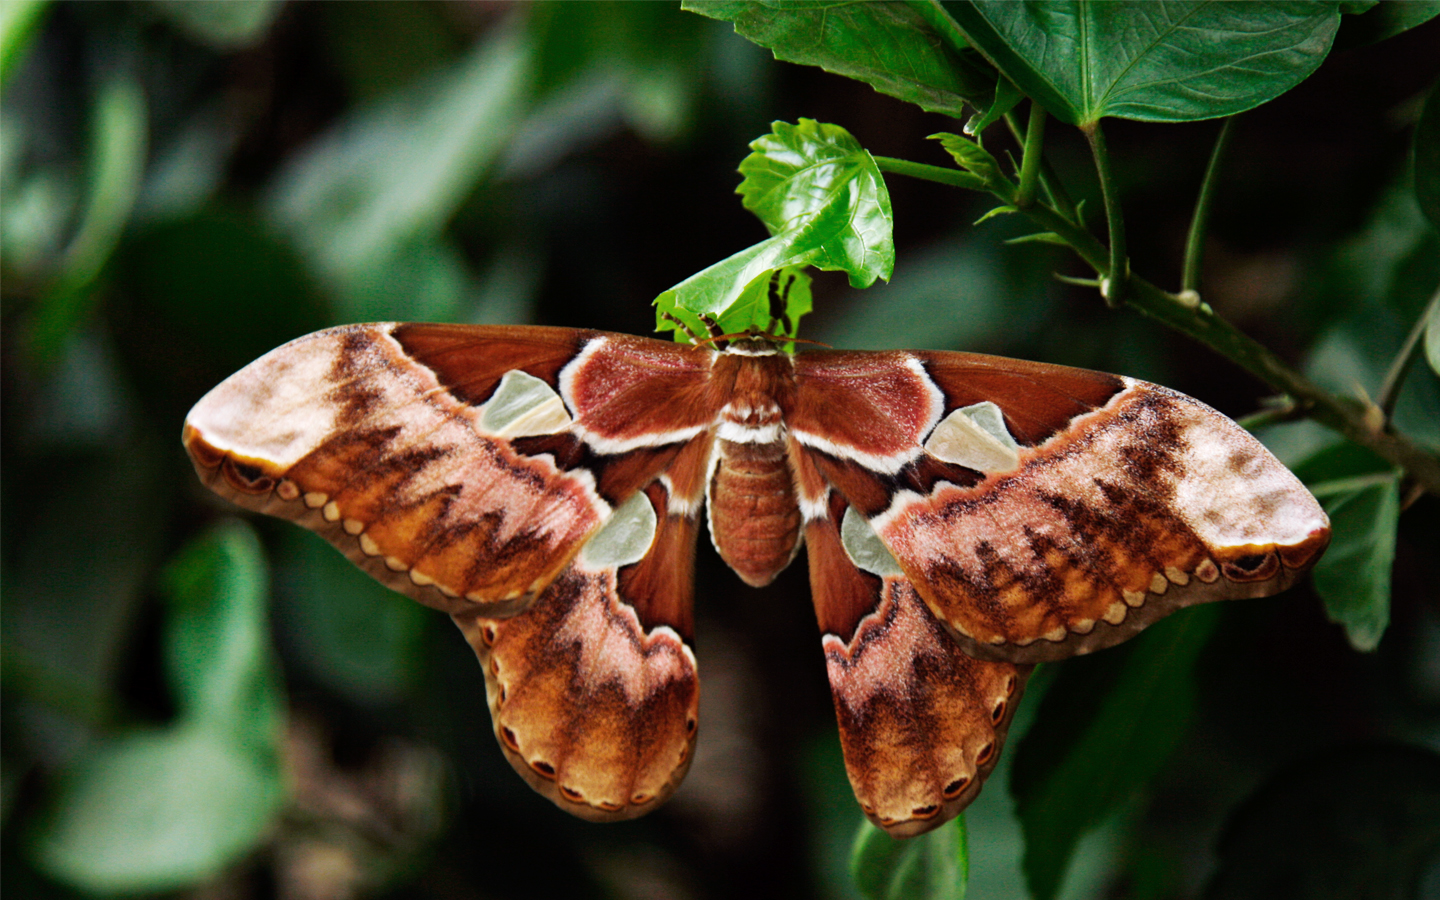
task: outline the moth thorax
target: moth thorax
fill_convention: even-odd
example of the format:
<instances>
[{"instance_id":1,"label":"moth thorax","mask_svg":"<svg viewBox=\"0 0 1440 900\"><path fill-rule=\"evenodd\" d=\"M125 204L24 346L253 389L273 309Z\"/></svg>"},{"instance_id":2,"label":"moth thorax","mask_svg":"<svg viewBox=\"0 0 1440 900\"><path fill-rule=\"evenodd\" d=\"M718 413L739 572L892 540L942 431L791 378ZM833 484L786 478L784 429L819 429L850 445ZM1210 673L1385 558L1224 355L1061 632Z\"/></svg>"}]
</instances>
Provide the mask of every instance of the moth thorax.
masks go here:
<instances>
[{"instance_id":1,"label":"moth thorax","mask_svg":"<svg viewBox=\"0 0 1440 900\"><path fill-rule=\"evenodd\" d=\"M748 584L761 587L773 580L793 559L798 551L801 521L793 480L783 442L778 436L772 441L740 441L727 439L722 426L716 464L709 484L708 513L712 541L725 562Z\"/></svg>"}]
</instances>

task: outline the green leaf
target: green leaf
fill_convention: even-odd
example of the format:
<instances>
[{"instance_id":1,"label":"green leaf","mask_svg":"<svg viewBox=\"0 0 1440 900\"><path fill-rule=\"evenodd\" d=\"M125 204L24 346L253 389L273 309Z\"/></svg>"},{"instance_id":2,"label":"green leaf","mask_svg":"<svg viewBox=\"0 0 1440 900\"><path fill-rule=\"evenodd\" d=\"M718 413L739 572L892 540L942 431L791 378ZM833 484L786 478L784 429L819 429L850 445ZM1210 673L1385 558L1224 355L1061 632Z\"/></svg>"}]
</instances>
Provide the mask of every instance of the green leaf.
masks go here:
<instances>
[{"instance_id":1,"label":"green leaf","mask_svg":"<svg viewBox=\"0 0 1440 900\"><path fill-rule=\"evenodd\" d=\"M758 325L757 310L774 308L765 292L772 274L781 269L814 266L823 270L848 272L851 286L863 288L892 275L894 265L893 214L884 181L873 159L844 129L802 118L798 125L774 122L773 132L751 143L753 152L739 166L745 177L738 189L745 206L756 214L773 236L715 264L657 296L657 330L675 330L680 340L684 330L665 316L677 317L698 334L705 332L700 316L722 324L739 322ZM795 301L808 303L808 286L786 277L780 286L796 290ZM797 306L791 316L791 325L802 311Z\"/></svg>"},{"instance_id":2,"label":"green leaf","mask_svg":"<svg viewBox=\"0 0 1440 900\"><path fill-rule=\"evenodd\" d=\"M361 109L310 144L290 161L272 186L267 214L293 236L320 273L342 290L353 288L352 279L375 277L378 268L404 248L435 240L508 142L520 118L530 79L530 48L511 27L493 28L467 56L431 76Z\"/></svg>"},{"instance_id":3,"label":"green leaf","mask_svg":"<svg viewBox=\"0 0 1440 900\"><path fill-rule=\"evenodd\" d=\"M1433 89L1424 106L1415 130L1413 149L1414 188L1421 210L1434 228L1440 231L1440 89Z\"/></svg>"},{"instance_id":4,"label":"green leaf","mask_svg":"<svg viewBox=\"0 0 1440 900\"><path fill-rule=\"evenodd\" d=\"M1420 885L1434 884L1435 862L1440 839L1440 755L1414 745L1338 746L1282 768L1235 810L1224 829L1217 850L1217 868L1204 896L1210 900L1267 900L1279 896L1324 900L1431 896Z\"/></svg>"},{"instance_id":5,"label":"green leaf","mask_svg":"<svg viewBox=\"0 0 1440 900\"><path fill-rule=\"evenodd\" d=\"M1398 475L1390 474L1314 485L1312 489L1330 515L1334 537L1331 544L1313 572L1315 586L1325 605L1328 618L1344 627L1349 641L1359 651L1375 650L1388 624L1391 578L1400 508Z\"/></svg>"},{"instance_id":6,"label":"green leaf","mask_svg":"<svg viewBox=\"0 0 1440 900\"><path fill-rule=\"evenodd\" d=\"M1059 119L1075 125L1090 125L1104 116L1167 122L1191 121L1236 114L1273 99L1307 78L1327 55L1339 22L1339 7L1333 3L1314 2L1232 3L1209 0L1159 3L1088 0L1019 3L999 0L973 0L946 4L968 40L1022 90Z\"/></svg>"},{"instance_id":7,"label":"green leaf","mask_svg":"<svg viewBox=\"0 0 1440 900\"><path fill-rule=\"evenodd\" d=\"M1295 466L1296 475L1306 482L1331 518L1332 542L1313 571L1314 584L1331 620L1343 626L1353 647L1364 652L1375 649L1388 624L1391 570L1394 557L1399 510L1399 476L1386 461L1356 444L1342 441L1319 451Z\"/></svg>"},{"instance_id":8,"label":"green leaf","mask_svg":"<svg viewBox=\"0 0 1440 900\"><path fill-rule=\"evenodd\" d=\"M131 732L105 741L80 758L60 781L30 836L30 849L38 865L55 878L88 891L106 893L170 890L204 881L252 850L263 837L285 799L280 760L281 702L266 626L266 572L260 546L248 525L231 521L190 544L164 572L168 605L165 640L167 668L181 713L173 729Z\"/></svg>"},{"instance_id":9,"label":"green leaf","mask_svg":"<svg viewBox=\"0 0 1440 900\"><path fill-rule=\"evenodd\" d=\"M983 62L950 49L918 13L902 2L850 2L846 0L759 1L731 0L683 0L682 8L713 18L732 22L738 34L771 51L781 61L818 66L830 72L863 81L882 93L917 105L926 110L961 117L966 102L978 108L992 107L996 78Z\"/></svg>"},{"instance_id":10,"label":"green leaf","mask_svg":"<svg viewBox=\"0 0 1440 900\"><path fill-rule=\"evenodd\" d=\"M997 121L1024 99L1024 95L1009 79L1001 77L997 81L994 99L990 106L967 121L963 129L966 134L975 135L983 133L985 129Z\"/></svg>"},{"instance_id":11,"label":"green leaf","mask_svg":"<svg viewBox=\"0 0 1440 900\"><path fill-rule=\"evenodd\" d=\"M1012 193L1016 190L1015 186L1002 172L996 159L978 143L955 134L942 132L930 135L926 139L938 140L959 166L973 173L983 181L986 190L1001 191Z\"/></svg>"},{"instance_id":12,"label":"green leaf","mask_svg":"<svg viewBox=\"0 0 1440 900\"><path fill-rule=\"evenodd\" d=\"M821 255L813 265L828 271L847 271L852 287L868 287L877 277L888 279L894 267L893 212L882 174L871 155L841 126L801 118L796 126L783 122L772 123L772 132L751 143L752 152L738 166L744 178L737 189L744 206L764 222L772 235L790 234L815 245ZM839 229L831 219L844 219Z\"/></svg>"},{"instance_id":13,"label":"green leaf","mask_svg":"<svg viewBox=\"0 0 1440 900\"><path fill-rule=\"evenodd\" d=\"M1440 0L1387 0L1383 2L1366 4L1366 9L1360 10L1344 9L1348 13L1355 13L1343 19L1335 43L1335 49L1352 49L1381 41L1423 24L1440 13Z\"/></svg>"},{"instance_id":14,"label":"green leaf","mask_svg":"<svg viewBox=\"0 0 1440 900\"><path fill-rule=\"evenodd\" d=\"M233 519L187 546L164 572L168 611L165 641L167 671L183 719L202 722L263 750L274 750L281 712L277 677L270 651L268 620L268 576L263 551L251 527Z\"/></svg>"},{"instance_id":15,"label":"green leaf","mask_svg":"<svg viewBox=\"0 0 1440 900\"><path fill-rule=\"evenodd\" d=\"M751 332L790 336L796 335L800 318L812 310L811 278L800 269L788 266L763 271L749 282L722 312L708 316L709 323L696 312L678 305L673 290L663 293L655 301L657 308L657 331L674 330L677 340L688 340L690 336L703 337L712 332L717 335ZM691 282L711 272L718 273L711 287L726 291L725 265L741 255L737 255L692 277Z\"/></svg>"},{"instance_id":16,"label":"green leaf","mask_svg":"<svg viewBox=\"0 0 1440 900\"><path fill-rule=\"evenodd\" d=\"M49 4L47 0L8 0L0 5L0 86L4 83L25 49L29 46L31 37Z\"/></svg>"},{"instance_id":17,"label":"green leaf","mask_svg":"<svg viewBox=\"0 0 1440 900\"><path fill-rule=\"evenodd\" d=\"M973 224L978 225L992 218L1004 215L1013 214L1019 212L1018 208L1012 205L1007 204L993 208L980 216Z\"/></svg>"},{"instance_id":18,"label":"green leaf","mask_svg":"<svg viewBox=\"0 0 1440 900\"><path fill-rule=\"evenodd\" d=\"M1218 607L1211 604L1182 612L1156 624L1124 648L1067 662L1042 699L1033 726L1018 743L1010 785L1026 838L1024 867L1031 894L1038 900L1055 898L1079 838L1102 823L1158 772L1186 733L1195 702L1194 662L1218 620Z\"/></svg>"},{"instance_id":19,"label":"green leaf","mask_svg":"<svg viewBox=\"0 0 1440 900\"><path fill-rule=\"evenodd\" d=\"M1371 453L1345 441L1320 451L1296 467L1296 473L1306 482L1331 518L1333 540L1313 571L1314 585L1325 606L1328 618L1345 628L1347 638L1358 651L1374 650L1388 625L1391 576L1399 514L1399 474Z\"/></svg>"},{"instance_id":20,"label":"green leaf","mask_svg":"<svg viewBox=\"0 0 1440 900\"><path fill-rule=\"evenodd\" d=\"M220 3L191 0L151 0L152 5L175 25L192 37L219 50L230 51L261 40L281 8L280 0L226 0Z\"/></svg>"},{"instance_id":21,"label":"green leaf","mask_svg":"<svg viewBox=\"0 0 1440 900\"><path fill-rule=\"evenodd\" d=\"M908 839L895 839L864 819L852 850L851 869L857 886L865 900L961 900L965 897L968 871L967 833L963 815L926 834Z\"/></svg>"},{"instance_id":22,"label":"green leaf","mask_svg":"<svg viewBox=\"0 0 1440 900\"><path fill-rule=\"evenodd\" d=\"M291 647L311 674L359 704L401 702L416 678L422 640L431 612L380 585L313 533L290 527L280 533L276 562L277 618L287 634L286 647Z\"/></svg>"},{"instance_id":23,"label":"green leaf","mask_svg":"<svg viewBox=\"0 0 1440 900\"><path fill-rule=\"evenodd\" d=\"M102 86L91 112L91 129L88 168L88 192L78 228L64 254L57 277L48 290L29 334L31 349L40 361L51 361L89 309L92 295L91 286L116 246L139 192L145 164L148 137L147 104L139 83L125 76L115 76Z\"/></svg>"},{"instance_id":24,"label":"green leaf","mask_svg":"<svg viewBox=\"0 0 1440 900\"><path fill-rule=\"evenodd\" d=\"M167 731L138 732L107 742L68 772L29 836L29 848L38 866L58 880L90 892L110 894L170 890L202 882L254 849L283 803L284 791L278 761L249 754L225 733L194 725Z\"/></svg>"}]
</instances>

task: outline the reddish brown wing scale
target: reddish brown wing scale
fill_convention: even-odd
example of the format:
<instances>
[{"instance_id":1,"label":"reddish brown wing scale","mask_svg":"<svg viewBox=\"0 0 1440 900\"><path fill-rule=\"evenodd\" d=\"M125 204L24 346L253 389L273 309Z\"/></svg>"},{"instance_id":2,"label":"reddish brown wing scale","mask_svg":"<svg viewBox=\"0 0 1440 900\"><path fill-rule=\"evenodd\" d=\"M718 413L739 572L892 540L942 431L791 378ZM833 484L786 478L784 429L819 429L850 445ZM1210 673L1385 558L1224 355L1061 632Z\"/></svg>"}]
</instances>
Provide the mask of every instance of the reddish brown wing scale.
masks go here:
<instances>
[{"instance_id":1,"label":"reddish brown wing scale","mask_svg":"<svg viewBox=\"0 0 1440 900\"><path fill-rule=\"evenodd\" d=\"M559 806L588 819L630 818L654 808L675 789L693 757L698 692L691 640L694 547L703 506L719 553L750 584L766 584L807 544L813 593L851 784L868 817L897 836L941 825L971 801L996 761L1031 663L1109 647L1183 605L1282 591L1319 558L1330 531L1316 500L1251 436L1206 405L1152 384L1083 370L961 353L812 351L789 356L766 338L737 338L724 350L567 328L379 324L328 329L284 345L227 379L193 408L183 438L203 482L237 504L315 529L386 585L451 614L483 663L496 738L517 772Z\"/></svg>"}]
</instances>

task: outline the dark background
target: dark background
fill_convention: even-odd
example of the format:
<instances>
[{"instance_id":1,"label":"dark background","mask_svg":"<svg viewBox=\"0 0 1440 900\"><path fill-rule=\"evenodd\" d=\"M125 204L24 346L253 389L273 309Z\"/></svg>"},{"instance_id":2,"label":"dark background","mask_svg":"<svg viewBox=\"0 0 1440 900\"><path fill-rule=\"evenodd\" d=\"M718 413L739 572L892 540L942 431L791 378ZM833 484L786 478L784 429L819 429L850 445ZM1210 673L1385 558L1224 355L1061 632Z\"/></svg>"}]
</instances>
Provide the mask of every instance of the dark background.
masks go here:
<instances>
[{"instance_id":1,"label":"dark background","mask_svg":"<svg viewBox=\"0 0 1440 900\"><path fill-rule=\"evenodd\" d=\"M948 164L929 134L959 126L819 70L779 63L720 24L662 4L289 3L254 33L218 38L163 4L72 2L49 7L5 83L3 312L4 890L14 898L72 894L35 867L28 847L62 772L114 729L165 722L175 708L161 665L158 569L206 525L235 513L200 488L178 443L183 414L209 387L268 348L330 323L382 318L555 324L649 333L653 296L766 235L733 194L737 165L772 120L816 119L845 126L871 153ZM182 897L849 896L845 859L860 818L845 782L802 565L761 591L746 588L701 546L696 645L705 687L699 752L686 784L664 811L636 822L602 827L571 819L528 791L495 748L473 655L445 619L372 586L334 553L288 524L256 520L273 568L273 629L292 717L286 747L294 798L261 845ZM1434 22L1379 45L1338 48L1300 88L1240 118L1215 209L1203 293L1220 313L1324 383L1371 392L1440 275L1440 248L1405 189L1411 128L1439 66L1440 25ZM1201 660L1197 713L1187 739L1154 783L1083 842L1065 896L1195 896L1212 876L1224 823L1268 779L1296 772L1312 792L1344 799L1378 745L1440 746L1440 534L1434 498L1421 498L1400 520L1391 628L1376 654L1355 653L1308 587L1227 608ZM842 346L961 348L1122 372L1178 388L1236 417L1258 409L1266 388L1207 349L1049 276L1087 274L1057 247L1003 243L1026 229L1005 217L974 226L990 198L891 176L897 258L894 280L861 293L822 273L802 335ZM405 171L452 118L435 112L434 90L506 28L535 73L494 127L495 152L452 167L455 186L402 232L347 258L336 236L375 206L367 185L388 185L410 200ZM52 352L34 341L86 192L85 153L95 99L118 73L142 87L149 144L138 198ZM1136 272L1175 287L1187 221L1217 124L1161 125L1106 122L1124 194ZM970 814L973 897L1022 897L1019 838L1001 767ZM1417 365L1399 415L1422 441L1440 438L1434 377ZM1080 135L1052 122L1046 149L1074 191L1094 193ZM1294 424L1263 436L1291 464L1328 440L1319 427ZM56 694L102 700L115 713L87 721ZM299 171L345 189L309 208ZM383 162L368 169L344 154L364 145ZM14 650L50 678L23 677ZM986 144L995 153L1010 146L996 128ZM493 83L461 89L482 103Z\"/></svg>"}]
</instances>

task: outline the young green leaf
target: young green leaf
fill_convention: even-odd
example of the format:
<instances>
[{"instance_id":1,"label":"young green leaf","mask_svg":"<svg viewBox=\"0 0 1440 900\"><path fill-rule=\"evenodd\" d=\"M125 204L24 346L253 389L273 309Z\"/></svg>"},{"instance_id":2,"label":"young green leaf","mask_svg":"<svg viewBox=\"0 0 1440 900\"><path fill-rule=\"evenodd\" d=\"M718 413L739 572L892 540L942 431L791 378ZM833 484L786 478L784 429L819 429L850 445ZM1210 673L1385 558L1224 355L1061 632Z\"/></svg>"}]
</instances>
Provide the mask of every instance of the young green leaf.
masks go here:
<instances>
[{"instance_id":1,"label":"young green leaf","mask_svg":"<svg viewBox=\"0 0 1440 900\"><path fill-rule=\"evenodd\" d=\"M738 166L744 178L737 188L744 206L762 220L773 236L784 233L802 235L819 250L821 262L811 263L822 269L847 271L853 287L868 287L877 277L888 280L894 266L893 212L882 174L871 156L843 127L802 118L797 124L774 122L771 133L751 142L752 152Z\"/></svg>"},{"instance_id":2,"label":"young green leaf","mask_svg":"<svg viewBox=\"0 0 1440 900\"><path fill-rule=\"evenodd\" d=\"M981 109L994 106L995 75L980 59L956 52L947 46L919 14L901 2L854 3L849 0L806 0L802 2L767 0L684 0L681 7L708 17L732 22L738 34L771 51L777 60L820 67L830 72L865 82L880 92L931 111L961 117L965 103Z\"/></svg>"},{"instance_id":3,"label":"young green leaf","mask_svg":"<svg viewBox=\"0 0 1440 900\"><path fill-rule=\"evenodd\" d=\"M856 884L865 900L964 900L968 876L968 848L964 817L960 816L922 836L906 839L895 839L863 819L851 855L851 870Z\"/></svg>"},{"instance_id":4,"label":"young green leaf","mask_svg":"<svg viewBox=\"0 0 1440 900\"><path fill-rule=\"evenodd\" d=\"M1106 115L1148 121L1179 122L1233 115L1271 100L1307 78L1326 56L1339 24L1340 8L1336 3L1287 2L1242 4L1203 0L1164 3L1085 0L1039 3L968 0L945 5L969 41L1014 83L1056 117L1071 124L1090 125Z\"/></svg>"},{"instance_id":5,"label":"young green leaf","mask_svg":"<svg viewBox=\"0 0 1440 900\"><path fill-rule=\"evenodd\" d=\"M997 160L978 143L955 134L943 132L929 135L928 139L938 140L959 166L971 172L983 181L986 190L997 191L1013 194L1015 186L1003 173Z\"/></svg>"},{"instance_id":6,"label":"young green leaf","mask_svg":"<svg viewBox=\"0 0 1440 900\"><path fill-rule=\"evenodd\" d=\"M1038 900L1052 900L1060 889L1071 856L1081 837L1116 811L1137 790L1155 776L1185 734L1195 702L1194 662L1217 622L1218 607L1211 605L1188 610L1157 624L1122 649L1067 662L1042 699L1033 725L1017 746L1010 784L1026 839L1024 867L1031 894Z\"/></svg>"},{"instance_id":7,"label":"young green leaf","mask_svg":"<svg viewBox=\"0 0 1440 900\"><path fill-rule=\"evenodd\" d=\"M963 130L968 135L978 135L1001 118L1018 104L1024 98L1024 94L1007 78L999 77L996 84L994 99L990 106L977 113L966 123Z\"/></svg>"},{"instance_id":8,"label":"young green leaf","mask_svg":"<svg viewBox=\"0 0 1440 900\"><path fill-rule=\"evenodd\" d=\"M681 320L693 333L704 334L704 320L718 323L724 334L728 323L768 330L753 313L761 308L777 309L773 299L760 293L776 270L814 266L823 270L847 272L852 287L867 287L878 278L888 280L894 267L893 215L884 180L872 157L841 127L803 119L796 125L774 122L773 132L751 143L752 152L739 166L744 178L737 190L744 204L770 229L772 237L715 264L657 296L657 330L676 330L678 339L684 339L684 330L671 318ZM791 326L802 311L791 310ZM809 298L807 289L794 299ZM796 286L792 278L783 287Z\"/></svg>"}]
</instances>

